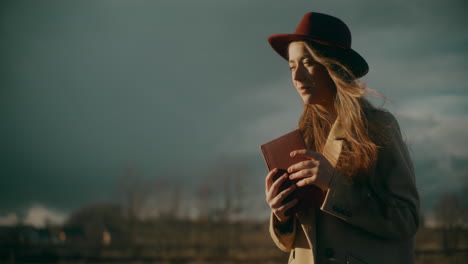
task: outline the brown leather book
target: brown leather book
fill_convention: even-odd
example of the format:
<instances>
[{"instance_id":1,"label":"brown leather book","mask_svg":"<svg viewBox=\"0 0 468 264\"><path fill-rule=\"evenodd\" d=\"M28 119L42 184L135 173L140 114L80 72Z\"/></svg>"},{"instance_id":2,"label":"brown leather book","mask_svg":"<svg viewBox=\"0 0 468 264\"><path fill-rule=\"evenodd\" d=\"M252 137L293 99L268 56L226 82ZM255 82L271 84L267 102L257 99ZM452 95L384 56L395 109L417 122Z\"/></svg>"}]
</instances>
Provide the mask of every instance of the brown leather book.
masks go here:
<instances>
[{"instance_id":1,"label":"brown leather book","mask_svg":"<svg viewBox=\"0 0 468 264\"><path fill-rule=\"evenodd\" d=\"M290 157L290 152L295 150L306 149L306 145L299 129L294 130L260 146L269 171L275 168L278 168L278 172L273 176L273 181L276 181L282 174L287 173L287 169L292 165L308 159L305 157ZM295 213L308 208L316 207L320 207L324 199L324 192L319 188L312 185L299 187L290 195L283 200L283 204L296 198L298 198L298 203L285 213L288 215ZM295 184L301 179L291 180L287 178L280 187L280 192L293 184Z\"/></svg>"}]
</instances>

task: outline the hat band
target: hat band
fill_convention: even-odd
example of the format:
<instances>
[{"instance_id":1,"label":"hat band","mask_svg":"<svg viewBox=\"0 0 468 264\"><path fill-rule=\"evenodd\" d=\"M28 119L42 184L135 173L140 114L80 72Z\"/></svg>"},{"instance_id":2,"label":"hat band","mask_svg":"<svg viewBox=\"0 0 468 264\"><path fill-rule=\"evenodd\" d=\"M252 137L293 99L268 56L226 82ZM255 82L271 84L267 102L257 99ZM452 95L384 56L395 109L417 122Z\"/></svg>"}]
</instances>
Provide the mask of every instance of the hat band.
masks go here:
<instances>
[{"instance_id":1,"label":"hat band","mask_svg":"<svg viewBox=\"0 0 468 264\"><path fill-rule=\"evenodd\" d=\"M345 49L349 49L349 48L339 44L331 42L315 39L312 40L315 41L315 42L329 46L333 46Z\"/></svg>"},{"instance_id":2,"label":"hat band","mask_svg":"<svg viewBox=\"0 0 468 264\"><path fill-rule=\"evenodd\" d=\"M323 38L319 36L315 36L310 34L305 33L301 33L295 32L294 35L296 35L298 37L303 37L305 38L324 45L338 47L344 49L349 49L351 48L350 45L343 44L343 42L335 41L331 41L323 40Z\"/></svg>"}]
</instances>

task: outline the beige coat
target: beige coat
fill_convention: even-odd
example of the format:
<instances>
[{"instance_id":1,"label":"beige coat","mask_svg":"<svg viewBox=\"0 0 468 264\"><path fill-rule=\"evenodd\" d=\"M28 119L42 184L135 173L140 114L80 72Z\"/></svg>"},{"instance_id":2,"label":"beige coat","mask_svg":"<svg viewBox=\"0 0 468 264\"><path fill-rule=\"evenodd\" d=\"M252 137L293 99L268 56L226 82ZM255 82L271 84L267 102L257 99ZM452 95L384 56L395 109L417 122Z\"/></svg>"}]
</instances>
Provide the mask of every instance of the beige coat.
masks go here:
<instances>
[{"instance_id":1,"label":"beige coat","mask_svg":"<svg viewBox=\"0 0 468 264\"><path fill-rule=\"evenodd\" d=\"M304 212L298 213L294 216L292 233L281 233L274 216L270 215L270 233L275 244L282 250L290 253L289 263L304 264L344 263L349 264L397 264L414 263L414 256L413 237L419 226L419 199L415 184L414 170L405 144L402 139L398 123L390 113L375 110L368 118L377 118L387 124L384 128L385 135L390 139L390 143L379 150L379 156L375 168L367 176L363 185L352 182L342 175L338 174L333 175L326 197L321 207ZM341 152L343 140L343 132L338 119L332 127L325 146L323 154L334 167L337 163Z\"/></svg>"}]
</instances>

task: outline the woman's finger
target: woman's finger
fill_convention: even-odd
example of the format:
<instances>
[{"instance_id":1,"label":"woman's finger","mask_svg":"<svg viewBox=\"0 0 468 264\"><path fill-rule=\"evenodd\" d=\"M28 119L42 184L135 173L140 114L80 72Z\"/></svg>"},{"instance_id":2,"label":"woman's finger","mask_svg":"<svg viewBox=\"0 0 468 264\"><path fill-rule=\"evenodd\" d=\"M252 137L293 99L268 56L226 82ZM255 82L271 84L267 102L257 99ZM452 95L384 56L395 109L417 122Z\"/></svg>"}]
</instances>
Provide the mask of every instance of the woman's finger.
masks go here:
<instances>
[{"instance_id":1,"label":"woman's finger","mask_svg":"<svg viewBox=\"0 0 468 264\"><path fill-rule=\"evenodd\" d=\"M284 199L296 189L298 187L294 184L282 191L271 200L270 208L276 208L281 206Z\"/></svg>"},{"instance_id":2,"label":"woman's finger","mask_svg":"<svg viewBox=\"0 0 468 264\"><path fill-rule=\"evenodd\" d=\"M278 216L285 218L285 212L292 207L297 204L298 200L297 198L283 205L275 210L276 213L274 214L279 218Z\"/></svg>"},{"instance_id":3,"label":"woman's finger","mask_svg":"<svg viewBox=\"0 0 468 264\"><path fill-rule=\"evenodd\" d=\"M296 184L298 187L302 187L308 185L314 185L316 178L316 176L311 176L313 177L308 177L301 180L296 183Z\"/></svg>"},{"instance_id":4,"label":"woman's finger","mask_svg":"<svg viewBox=\"0 0 468 264\"><path fill-rule=\"evenodd\" d=\"M287 178L288 174L286 173L283 174L283 175L279 177L276 181L273 182L267 194L267 201L271 201L276 195L278 192L279 188L286 178Z\"/></svg>"},{"instance_id":5,"label":"woman's finger","mask_svg":"<svg viewBox=\"0 0 468 264\"><path fill-rule=\"evenodd\" d=\"M287 169L288 173L292 173L301 170L315 167L319 165L319 162L315 160L310 159L308 160L302 161L292 165Z\"/></svg>"},{"instance_id":6,"label":"woman's finger","mask_svg":"<svg viewBox=\"0 0 468 264\"><path fill-rule=\"evenodd\" d=\"M279 171L277 170L279 169L275 168L271 170L267 175L265 179L265 187L266 193L267 193L271 186L273 182L273 179L272 179L274 175Z\"/></svg>"},{"instance_id":7,"label":"woman's finger","mask_svg":"<svg viewBox=\"0 0 468 264\"><path fill-rule=\"evenodd\" d=\"M289 153L291 157L300 156L305 156L311 159L317 159L320 154L314 151L305 149L301 149L299 150L295 150Z\"/></svg>"},{"instance_id":8,"label":"woman's finger","mask_svg":"<svg viewBox=\"0 0 468 264\"><path fill-rule=\"evenodd\" d=\"M316 166L315 168L309 169L304 169L294 173L290 174L289 178L292 180L297 179L311 177L315 175L317 170Z\"/></svg>"}]
</instances>

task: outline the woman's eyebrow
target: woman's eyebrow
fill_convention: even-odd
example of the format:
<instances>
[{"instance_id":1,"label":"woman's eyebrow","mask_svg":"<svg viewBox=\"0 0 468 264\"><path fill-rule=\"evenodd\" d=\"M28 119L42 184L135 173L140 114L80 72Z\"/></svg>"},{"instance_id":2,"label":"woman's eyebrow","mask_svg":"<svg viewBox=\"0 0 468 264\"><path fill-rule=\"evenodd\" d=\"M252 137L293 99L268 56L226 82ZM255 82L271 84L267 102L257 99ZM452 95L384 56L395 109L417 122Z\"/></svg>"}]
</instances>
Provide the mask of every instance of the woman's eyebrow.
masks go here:
<instances>
[{"instance_id":1,"label":"woman's eyebrow","mask_svg":"<svg viewBox=\"0 0 468 264\"><path fill-rule=\"evenodd\" d=\"M308 54L304 55L299 59L301 61L305 59L312 59L312 56ZM289 64L290 63L294 62L294 60L289 60Z\"/></svg>"}]
</instances>

